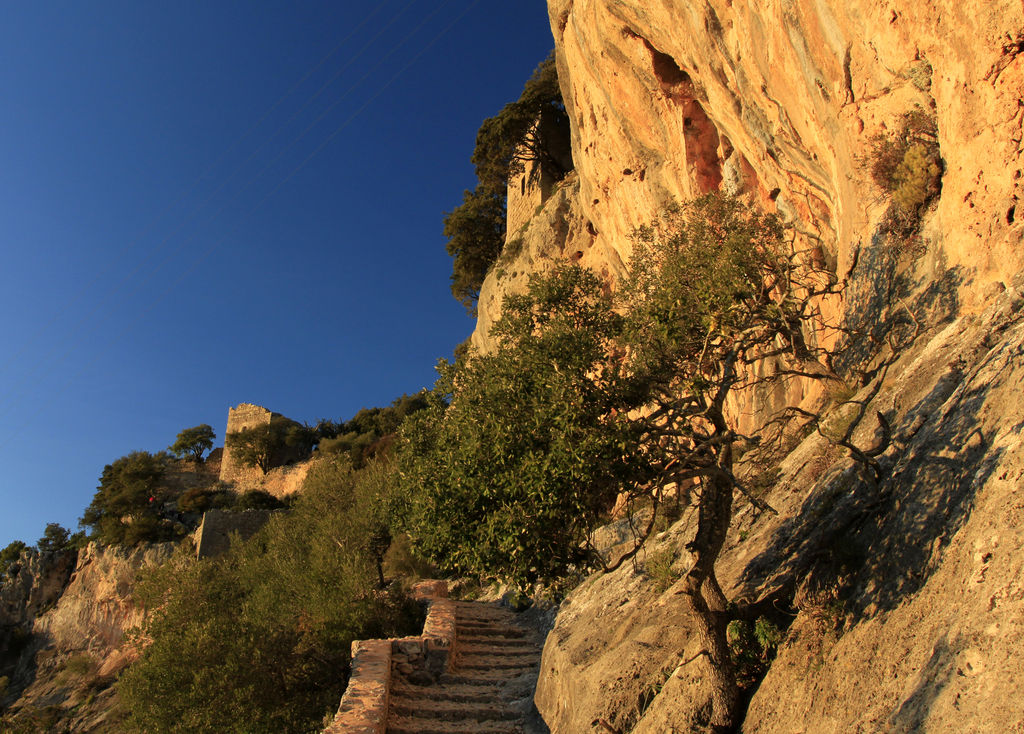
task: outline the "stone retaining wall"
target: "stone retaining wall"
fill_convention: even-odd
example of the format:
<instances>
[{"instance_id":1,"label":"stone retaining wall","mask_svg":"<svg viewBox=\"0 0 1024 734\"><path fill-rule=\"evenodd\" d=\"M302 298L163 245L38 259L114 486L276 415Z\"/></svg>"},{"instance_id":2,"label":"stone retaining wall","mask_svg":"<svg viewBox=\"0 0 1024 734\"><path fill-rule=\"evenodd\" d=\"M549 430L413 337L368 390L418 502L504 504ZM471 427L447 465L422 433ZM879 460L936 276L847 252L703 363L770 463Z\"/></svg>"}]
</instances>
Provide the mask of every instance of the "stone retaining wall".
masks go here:
<instances>
[{"instance_id":1,"label":"stone retaining wall","mask_svg":"<svg viewBox=\"0 0 1024 734\"><path fill-rule=\"evenodd\" d=\"M378 640L357 640L352 643L352 672L336 716L322 734L385 734L389 704L392 673L397 670L411 680L420 680L427 685L449 670L455 657L456 640L455 603L447 598L447 582L432 580L418 583L413 589L412 598L429 603L428 611L421 636Z\"/></svg>"}]
</instances>

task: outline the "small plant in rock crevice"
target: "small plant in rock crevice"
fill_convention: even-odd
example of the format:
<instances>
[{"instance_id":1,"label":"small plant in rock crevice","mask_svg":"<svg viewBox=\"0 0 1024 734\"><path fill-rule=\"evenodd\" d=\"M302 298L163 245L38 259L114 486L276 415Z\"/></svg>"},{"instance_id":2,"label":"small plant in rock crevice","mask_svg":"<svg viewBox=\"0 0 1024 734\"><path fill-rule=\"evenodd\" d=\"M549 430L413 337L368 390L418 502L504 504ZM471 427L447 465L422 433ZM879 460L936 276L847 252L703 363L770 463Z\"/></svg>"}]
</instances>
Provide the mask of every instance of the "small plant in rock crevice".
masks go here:
<instances>
[{"instance_id":1,"label":"small plant in rock crevice","mask_svg":"<svg viewBox=\"0 0 1024 734\"><path fill-rule=\"evenodd\" d=\"M888 135L880 134L873 137L866 163L868 171L873 181L884 193L890 203L881 223L881 229L889 235L891 242L901 254L920 254L923 248L919 235L921 220L926 209L940 195L943 164L940 154L935 118L920 107L901 116L896 132Z\"/></svg>"}]
</instances>

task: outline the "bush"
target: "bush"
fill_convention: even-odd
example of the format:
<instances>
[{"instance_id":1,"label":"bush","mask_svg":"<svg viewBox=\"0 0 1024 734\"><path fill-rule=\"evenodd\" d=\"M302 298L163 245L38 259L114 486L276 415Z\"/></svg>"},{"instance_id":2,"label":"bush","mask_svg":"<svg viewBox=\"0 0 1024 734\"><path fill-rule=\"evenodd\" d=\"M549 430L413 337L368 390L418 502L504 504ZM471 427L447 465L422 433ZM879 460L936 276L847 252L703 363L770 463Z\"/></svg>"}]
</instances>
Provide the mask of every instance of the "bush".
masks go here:
<instances>
[{"instance_id":1,"label":"bush","mask_svg":"<svg viewBox=\"0 0 1024 734\"><path fill-rule=\"evenodd\" d=\"M82 652L72 655L64 664L60 676L61 683L69 683L89 677L96 671L96 662L90 654L86 652Z\"/></svg>"},{"instance_id":2,"label":"bush","mask_svg":"<svg viewBox=\"0 0 1024 734\"><path fill-rule=\"evenodd\" d=\"M118 687L129 713L128 731L243 732L253 734L315 730L326 711L335 709L346 684L351 640L412 634L422 621L397 592L380 591L372 541L382 499L378 482L364 472L354 472L343 460L319 462L311 468L305 487L290 513L275 515L258 534L217 559L198 561L182 548L167 564L149 572L137 588L137 600L151 610L148 627L135 638L138 643L151 639L139 660L124 673Z\"/></svg>"},{"instance_id":3,"label":"bush","mask_svg":"<svg viewBox=\"0 0 1024 734\"><path fill-rule=\"evenodd\" d=\"M217 488L195 487L182 492L177 501L177 507L180 512L200 514L212 509L221 509L231 506L235 500L235 494L224 487Z\"/></svg>"},{"instance_id":4,"label":"bush","mask_svg":"<svg viewBox=\"0 0 1024 734\"><path fill-rule=\"evenodd\" d=\"M21 555L28 547L23 541L17 540L7 545L3 550L0 550L0 575L6 574L13 564L17 562Z\"/></svg>"},{"instance_id":5,"label":"bush","mask_svg":"<svg viewBox=\"0 0 1024 734\"><path fill-rule=\"evenodd\" d=\"M286 504L266 491L257 489L244 492L238 496L233 505L232 509L240 511L251 510L276 510L286 508Z\"/></svg>"},{"instance_id":6,"label":"bush","mask_svg":"<svg viewBox=\"0 0 1024 734\"><path fill-rule=\"evenodd\" d=\"M132 545L141 542L154 542L171 539L175 534L168 520L162 517L165 491L162 483L169 457L166 453L153 454L143 451L135 451L104 467L96 494L81 518L81 524L92 529L92 538L103 544Z\"/></svg>"},{"instance_id":7,"label":"bush","mask_svg":"<svg viewBox=\"0 0 1024 734\"><path fill-rule=\"evenodd\" d=\"M643 477L644 456L623 450L637 441L623 412L615 412L614 364L605 363L606 349L622 324L595 275L575 265L563 265L547 276L533 276L526 294L506 298L504 314L491 333L497 338L497 350L451 365L442 361L430 408L412 417L404 426L400 461L403 483L411 493L410 534L419 548L447 571L499 576L520 586L559 577L576 567L591 566L599 561L586 543L591 531L612 504L621 485Z\"/></svg>"},{"instance_id":8,"label":"bush","mask_svg":"<svg viewBox=\"0 0 1024 734\"><path fill-rule=\"evenodd\" d=\"M943 169L934 118L919 108L902 115L896 134L874 136L867 162L872 180L890 199L890 205L883 219L883 228L892 235L900 248L919 247L916 238L924 210L940 194Z\"/></svg>"},{"instance_id":9,"label":"bush","mask_svg":"<svg viewBox=\"0 0 1024 734\"><path fill-rule=\"evenodd\" d=\"M672 568L677 556L674 548L666 548L659 552L648 556L644 566L647 576L651 578L659 592L663 592L671 586L681 577L681 573Z\"/></svg>"}]
</instances>

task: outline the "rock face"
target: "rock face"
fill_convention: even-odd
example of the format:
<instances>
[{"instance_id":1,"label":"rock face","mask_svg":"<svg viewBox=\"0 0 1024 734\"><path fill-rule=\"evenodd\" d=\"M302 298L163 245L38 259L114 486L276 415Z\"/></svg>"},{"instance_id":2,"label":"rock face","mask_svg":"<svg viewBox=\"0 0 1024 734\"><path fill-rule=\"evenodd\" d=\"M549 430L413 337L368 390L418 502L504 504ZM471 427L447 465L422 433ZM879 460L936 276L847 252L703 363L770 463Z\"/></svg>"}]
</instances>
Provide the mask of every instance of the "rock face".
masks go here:
<instances>
[{"instance_id":1,"label":"rock face","mask_svg":"<svg viewBox=\"0 0 1024 734\"><path fill-rule=\"evenodd\" d=\"M1024 361L1020 272L1024 269L1024 227L1019 205L1024 189L1024 15L1017 0L894 2L794 0L769 4L730 0L548 0L563 93L571 120L575 173L519 232L523 246L509 248L484 284L474 345L484 350L505 293L522 290L528 276L559 258L577 260L603 274L612 289L631 255L631 232L654 219L665 205L720 188L782 216L797 244L849 282L843 297L822 305L822 324L849 324L884 339L902 308L904 326L916 332L890 368L876 372L854 349L835 356L854 393L891 421L895 436L875 478L816 433L799 443L780 465L781 476L767 497L779 516L740 512L718 573L730 599L757 605L784 631L778 654L750 701L744 732L1024 731L1015 641L1024 623L1024 535L1020 534ZM694 519L686 515L640 555L638 564L587 580L564 602L545 649L536 701L552 732L702 731L708 698L698 647L678 595L658 587L670 558L672 576L686 572ZM888 203L866 170L878 136L896 134L904 115L918 109L934 117L943 169L941 195L922 220L923 253L914 259L894 249L880 226ZM785 404L827 405L828 396L804 383L768 399L741 398L745 431ZM873 420L864 420L854 439L862 447L875 440ZM835 425L850 420L850 405L829 413Z\"/></svg>"},{"instance_id":2,"label":"rock face","mask_svg":"<svg viewBox=\"0 0 1024 734\"><path fill-rule=\"evenodd\" d=\"M130 599L139 570L161 564L170 557L173 547L170 543L145 546L129 549L113 547L102 548L93 543L80 552L77 564L66 589L53 610L35 620L34 632L49 639L59 649L65 651L89 651L97 660L119 659L126 630L141 623L144 611L135 607Z\"/></svg>"},{"instance_id":3,"label":"rock face","mask_svg":"<svg viewBox=\"0 0 1024 734\"><path fill-rule=\"evenodd\" d=\"M115 691L110 685L120 671L135 658L135 653L125 642L126 631L142 622L144 612L133 604L131 596L140 569L164 563L173 551L172 543L128 549L102 548L93 543L77 553L62 554L64 559L42 574L18 573L42 578L20 616L16 655L4 654L4 662L13 667L1 725L9 724L19 731L124 731L116 720Z\"/></svg>"},{"instance_id":4,"label":"rock face","mask_svg":"<svg viewBox=\"0 0 1024 734\"><path fill-rule=\"evenodd\" d=\"M1024 725L1024 704L1016 694L1024 683L1016 641L1024 629L1024 503L1020 495L1024 480L1024 400L1024 298L1022 278L981 315L966 315L928 330L896 363L870 404L891 417L895 438L880 461L881 479L877 481L815 433L805 440L780 464L781 475L766 498L779 515L755 514L749 504L739 512L717 569L728 598L760 607L783 631L779 652L753 696L741 730L760 733L813 732L1019 731ZM689 566L684 544L694 536L694 517L687 515L649 546L638 565L588 579L564 601L544 650L536 703L552 732L628 731L632 732L703 731L707 700L699 646L674 586L660 591L654 559L667 552L674 558L669 583ZM865 422L854 436L858 446L870 446L875 428ZM874 386L867 386L854 398L869 399Z\"/></svg>"},{"instance_id":5,"label":"rock face","mask_svg":"<svg viewBox=\"0 0 1024 734\"><path fill-rule=\"evenodd\" d=\"M1021 8L1015 0L899 2L820 2L808 0L769 4L718 0L697 4L674 0L550 0L549 11L565 100L571 116L574 161L581 181L580 213L597 233L595 252L613 250L621 261L630 255L630 231L651 219L668 199L684 200L717 187L751 192L766 208L775 209L809 237L844 272L856 247L870 240L881 211L878 195L862 168L874 134L894 128L900 115L918 106L935 114L945 170L942 195L929 228L931 258L945 267L965 269L965 302L980 305L988 282L1005 281L1024 265L1021 222L1016 210L1024 185L1021 172L1024 66Z\"/></svg>"},{"instance_id":6,"label":"rock face","mask_svg":"<svg viewBox=\"0 0 1024 734\"><path fill-rule=\"evenodd\" d=\"M40 553L34 550L21 553L21 557L15 565L17 572L0 581L0 627L9 628L28 625L40 614L57 603L75 566L76 552Z\"/></svg>"}]
</instances>

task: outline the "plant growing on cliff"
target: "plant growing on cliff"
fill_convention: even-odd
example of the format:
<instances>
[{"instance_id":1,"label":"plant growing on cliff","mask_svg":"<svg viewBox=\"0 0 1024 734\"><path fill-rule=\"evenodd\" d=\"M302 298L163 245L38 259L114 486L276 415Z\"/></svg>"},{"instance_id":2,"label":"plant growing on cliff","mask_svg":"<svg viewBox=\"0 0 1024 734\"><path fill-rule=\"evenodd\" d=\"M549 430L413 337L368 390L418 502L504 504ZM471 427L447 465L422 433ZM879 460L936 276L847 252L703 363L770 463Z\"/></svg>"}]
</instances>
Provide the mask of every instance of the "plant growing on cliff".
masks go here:
<instances>
[{"instance_id":1,"label":"plant growing on cliff","mask_svg":"<svg viewBox=\"0 0 1024 734\"><path fill-rule=\"evenodd\" d=\"M552 149L567 148L552 139L560 138L568 142L569 126L558 82L553 52L535 71L527 82L519 99L507 105L496 115L484 121L479 129L472 159L478 180L474 191L464 191L462 204L445 215L443 232L448 241L446 248L453 261L451 288L453 295L472 312L475 308L480 288L489 269L498 257L505 243L507 182L510 175L520 172L527 162L536 162L544 172L556 179L562 179L572 162L552 153ZM534 124L543 119L543 125Z\"/></svg>"},{"instance_id":2,"label":"plant growing on cliff","mask_svg":"<svg viewBox=\"0 0 1024 734\"><path fill-rule=\"evenodd\" d=\"M176 441L168 448L171 453L180 458L190 457L197 464L203 463L203 454L213 447L213 441L216 437L212 427L207 424L201 424L195 427L183 429L177 436Z\"/></svg>"},{"instance_id":3,"label":"plant growing on cliff","mask_svg":"<svg viewBox=\"0 0 1024 734\"><path fill-rule=\"evenodd\" d=\"M498 344L492 354L474 355L455 364L441 363L430 407L405 424L400 455L401 480L411 493L411 532L418 547L448 570L500 576L520 585L561 576L572 568L597 563L587 539L625 482L644 476L642 455L624 450L637 439L621 408L616 366L605 357L623 327L597 277L576 265L563 265L547 276L532 276L527 294L507 298L503 315L492 331Z\"/></svg>"},{"instance_id":4,"label":"plant growing on cliff","mask_svg":"<svg viewBox=\"0 0 1024 734\"><path fill-rule=\"evenodd\" d=\"M443 565L479 573L496 574L521 583L562 574L573 567L614 566L630 555L604 559L589 546L589 536L619 494L652 507L650 523L639 531L633 554L656 525L664 485L692 486L698 515L696 536L686 545L693 563L674 586L690 607L708 664L706 676L712 683L711 724L719 732L734 726L739 709L739 689L727 639L728 603L716 579L715 566L732 519L734 493L741 492L760 510L768 507L739 481L734 470L734 446L743 440L726 405L734 391L792 375L823 376L830 372L803 333L820 297L837 289L835 275L815 269L810 258L786 244L778 219L750 210L735 199L710 194L683 207L670 209L661 220L639 231L616 310L595 277L577 266L562 266L546 277L533 277L526 295L510 297L495 331L497 350L442 369L433 410L407 428L403 474L413 491L413 530L425 550ZM774 357L780 366L774 373L760 377L753 364Z\"/></svg>"},{"instance_id":5,"label":"plant growing on cliff","mask_svg":"<svg viewBox=\"0 0 1024 734\"><path fill-rule=\"evenodd\" d=\"M916 240L924 210L940 193L943 167L940 155L935 118L918 108L903 115L894 134L878 135L872 138L867 164L872 180L890 199L890 205L884 217L882 227L895 238L901 250L912 246Z\"/></svg>"},{"instance_id":6,"label":"plant growing on cliff","mask_svg":"<svg viewBox=\"0 0 1024 734\"><path fill-rule=\"evenodd\" d=\"M161 521L162 502L158 498L160 483L166 471L167 454L135 451L104 467L96 494L81 518L81 524L91 528L93 538L104 544L134 545L139 542L166 539L170 534L169 528Z\"/></svg>"},{"instance_id":7,"label":"plant growing on cliff","mask_svg":"<svg viewBox=\"0 0 1024 734\"><path fill-rule=\"evenodd\" d=\"M9 568L18 561L22 552L28 548L27 544L19 540L15 540L10 543L0 551L0 576L6 575Z\"/></svg>"}]
</instances>

